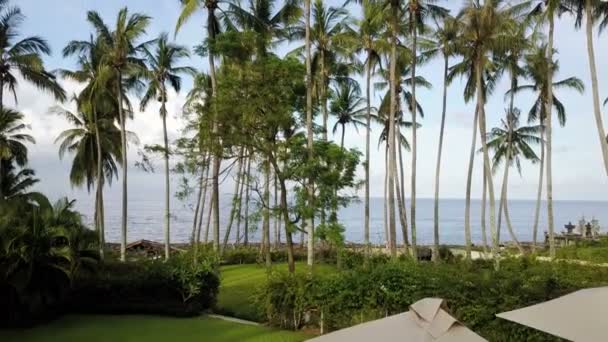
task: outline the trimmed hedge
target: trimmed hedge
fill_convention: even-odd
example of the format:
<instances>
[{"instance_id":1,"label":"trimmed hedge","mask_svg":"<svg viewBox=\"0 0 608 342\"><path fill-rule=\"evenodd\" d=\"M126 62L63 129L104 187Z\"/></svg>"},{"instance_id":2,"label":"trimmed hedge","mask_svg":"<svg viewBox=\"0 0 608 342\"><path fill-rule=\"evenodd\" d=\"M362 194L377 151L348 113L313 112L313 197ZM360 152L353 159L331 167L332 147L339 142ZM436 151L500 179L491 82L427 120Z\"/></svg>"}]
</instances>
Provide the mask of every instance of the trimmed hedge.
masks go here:
<instances>
[{"instance_id":1,"label":"trimmed hedge","mask_svg":"<svg viewBox=\"0 0 608 342\"><path fill-rule=\"evenodd\" d=\"M176 316L193 316L213 307L216 303L219 285L219 277L214 265L206 261L195 264L186 256L175 255L169 262L155 261L141 261L134 263L109 262L100 267L98 271L93 274L82 275L76 279L68 303L70 311L88 313L125 314L158 314Z\"/></svg>"},{"instance_id":2,"label":"trimmed hedge","mask_svg":"<svg viewBox=\"0 0 608 342\"><path fill-rule=\"evenodd\" d=\"M415 263L406 261L392 262L325 275L296 274L292 275L282 272L274 272L265 284L256 292L256 303L271 325L294 329L306 327L328 331L344 328L367 321L406 311L411 304L424 297L440 297L446 299L449 307L455 316L466 325L491 341L551 341L556 340L547 335L495 317L496 313L507 311L545 301L582 288L608 285L608 269L588 267L560 263L552 264L524 260L505 260L500 271L493 271L491 263L484 262L445 264Z\"/></svg>"}]
</instances>

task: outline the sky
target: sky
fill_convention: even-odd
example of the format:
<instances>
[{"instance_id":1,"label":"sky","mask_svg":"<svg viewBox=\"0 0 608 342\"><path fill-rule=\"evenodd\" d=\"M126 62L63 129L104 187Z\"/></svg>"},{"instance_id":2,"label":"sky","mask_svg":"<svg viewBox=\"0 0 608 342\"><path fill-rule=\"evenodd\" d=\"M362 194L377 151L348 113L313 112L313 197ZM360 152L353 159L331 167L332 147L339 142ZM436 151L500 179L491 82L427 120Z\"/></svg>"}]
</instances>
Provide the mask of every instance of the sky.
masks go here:
<instances>
[{"instance_id":1,"label":"sky","mask_svg":"<svg viewBox=\"0 0 608 342\"><path fill-rule=\"evenodd\" d=\"M608 193L608 179L603 168L596 126L594 121L586 43L584 32L575 30L573 20L566 17L557 22L555 31L557 54L561 69L554 77L558 80L573 76L579 77L588 87L583 95L574 92L559 90L555 94L565 105L568 115L566 127L554 127L554 154L553 172L554 198L560 200L605 200ZM153 18L147 38L153 38L162 32L169 32L172 38L180 9L178 0L55 0L51 1L31 0L14 1L26 16L21 32L23 36L36 35L44 37L52 47L53 55L44 58L48 69L75 68L75 60L61 57L61 50L71 40L88 38L92 31L85 18L88 10L98 11L105 21L113 25L118 10L126 5L131 12L145 13ZM18 103L8 100L7 105L15 107L26 115L26 120L37 143L30 148L30 166L35 169L41 181L37 188L55 198L62 196L79 197L87 195L85 190L72 188L69 183L70 156L66 155L62 161L58 156L58 145L53 142L61 131L69 127L65 119L50 113L49 109L57 103L49 96L22 81L17 91ZM471 140L474 103L465 103L462 94L464 83L457 79L448 89L447 116L440 194L441 198L464 198ZM434 60L418 68L418 72L434 85L430 90L421 89L417 91L418 100L424 108L425 115L418 133L417 193L420 198L432 198L434 193L434 174L437 152L441 111L443 61ZM128 122L127 128L138 134L142 145L162 143L162 127L157 104L152 104L143 112L135 112L135 120ZM159 194L163 191L162 173L148 174L133 167L139 146L130 149L129 192L136 195ZM538 165L524 163L521 176L512 171L509 183L509 198L514 199L536 199L539 172ZM383 151L377 145L380 127L372 127L371 195L381 197L383 193L384 171ZM605 61L608 57L608 34L594 37L601 99L608 97L608 72ZM183 93L170 95L168 128L170 138L179 138L183 124L181 109L191 80L186 80ZM204 35L204 16L201 10L180 31L176 38L177 43L191 47L199 44ZM487 104L488 128L498 125L507 105L503 95L508 88L508 81L503 78ZM365 130L357 132L352 128L347 130L345 146L365 150ZM478 154L474 171L473 198L481 198L482 163ZM526 114L533 101L533 95L517 95L516 105ZM464 2L459 0L439 1L455 14ZM69 95L77 93L82 86L70 81L61 81ZM205 70L207 63L198 57L183 63ZM117 197L121 188L116 184L109 191L110 198ZM296 44L279 46L277 53L282 55ZM222 193L230 193L232 188L229 179L222 187ZM410 169L409 154L406 154L405 164L408 180ZM352 6L354 16L360 16L360 11ZM380 95L373 94L373 103L377 103ZM330 134L330 138L339 141L339 136ZM358 175L363 180L364 174L361 167ZM330 119L330 129L336 120ZM71 104L67 103L63 107L71 108ZM339 5L334 0L328 4ZM453 58L449 64L459 61ZM501 177L496 176L496 185Z\"/></svg>"}]
</instances>

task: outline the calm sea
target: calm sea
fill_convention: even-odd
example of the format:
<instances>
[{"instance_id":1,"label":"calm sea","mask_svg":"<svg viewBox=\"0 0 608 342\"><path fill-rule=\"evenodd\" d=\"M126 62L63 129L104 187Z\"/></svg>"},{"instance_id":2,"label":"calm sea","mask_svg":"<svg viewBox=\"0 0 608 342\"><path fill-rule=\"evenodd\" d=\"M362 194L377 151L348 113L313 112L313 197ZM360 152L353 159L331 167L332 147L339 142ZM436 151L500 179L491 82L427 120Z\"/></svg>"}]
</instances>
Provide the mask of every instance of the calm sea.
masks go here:
<instances>
[{"instance_id":1,"label":"calm sea","mask_svg":"<svg viewBox=\"0 0 608 342\"><path fill-rule=\"evenodd\" d=\"M152 198L148 195L131 194L129 200L128 241L144 239L163 241L163 221L164 203L162 193ZM570 221L575 224L583 216L588 219L598 218L603 232L608 231L608 202L580 201L554 201L555 226L557 231L563 230L563 226ZM445 199L440 201L440 235L441 243L450 244L464 244L464 213L465 201L458 199ZM518 238L523 241L531 241L534 216L535 200L511 200L509 206L513 225ZM171 242L188 242L191 233L194 210L176 199L172 199ZM346 237L348 242L359 242L363 241L364 219L364 202L360 201L340 210L339 218L346 228ZM420 244L432 244L433 216L433 199L418 199L417 204L417 224L418 240ZM120 233L120 197L111 195L106 197L106 238L108 242L119 242ZM384 242L383 198L372 198L370 206L370 234L373 242L380 243ZM480 222L481 200L472 200L471 219L473 241L479 243L481 240L481 228ZM85 216L87 222L91 222L93 211L92 197L83 197L78 199L76 206ZM226 225L230 211L230 195L224 195L221 214L222 230ZM542 204L538 238L542 238L542 232L546 230L546 204ZM505 226L503 225L502 240L510 240ZM259 240L259 230L251 233L251 240ZM251 222L250 226L259 227L259 223ZM299 236L295 239L299 241Z\"/></svg>"}]
</instances>

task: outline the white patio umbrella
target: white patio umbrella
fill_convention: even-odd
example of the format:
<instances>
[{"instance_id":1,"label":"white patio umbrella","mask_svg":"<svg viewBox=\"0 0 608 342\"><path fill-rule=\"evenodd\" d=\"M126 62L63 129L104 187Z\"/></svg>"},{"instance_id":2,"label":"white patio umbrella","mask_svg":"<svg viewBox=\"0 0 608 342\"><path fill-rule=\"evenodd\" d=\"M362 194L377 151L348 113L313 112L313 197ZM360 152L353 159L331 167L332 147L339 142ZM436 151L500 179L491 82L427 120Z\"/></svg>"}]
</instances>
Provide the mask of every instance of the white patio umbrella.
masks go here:
<instances>
[{"instance_id":1,"label":"white patio umbrella","mask_svg":"<svg viewBox=\"0 0 608 342\"><path fill-rule=\"evenodd\" d=\"M486 340L464 326L446 312L447 309L444 300L436 298L427 298L410 305L410 311L385 318L361 324L312 339L308 342L368 342L372 341L379 342L405 341L410 342L430 342L434 341L447 342L474 342Z\"/></svg>"},{"instance_id":2,"label":"white patio umbrella","mask_svg":"<svg viewBox=\"0 0 608 342\"><path fill-rule=\"evenodd\" d=\"M608 341L608 287L600 287L581 290L572 293L546 302L515 310L498 314L497 317L518 323L559 337L577 342Z\"/></svg>"}]
</instances>

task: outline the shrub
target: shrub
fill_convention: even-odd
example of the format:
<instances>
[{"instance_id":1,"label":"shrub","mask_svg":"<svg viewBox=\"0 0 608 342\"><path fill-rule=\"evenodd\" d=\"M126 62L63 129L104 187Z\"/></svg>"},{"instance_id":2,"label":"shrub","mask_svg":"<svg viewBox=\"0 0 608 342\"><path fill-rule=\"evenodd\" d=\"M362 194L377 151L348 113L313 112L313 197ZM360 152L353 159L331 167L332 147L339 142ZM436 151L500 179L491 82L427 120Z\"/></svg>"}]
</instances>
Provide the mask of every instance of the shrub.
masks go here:
<instances>
[{"instance_id":1,"label":"shrub","mask_svg":"<svg viewBox=\"0 0 608 342\"><path fill-rule=\"evenodd\" d=\"M214 264L205 259L195 264L188 255L174 257L167 262L155 261L144 261L129 263L108 262L97 273L83 275L76 279L69 303L70 309L77 312L122 314L129 313L162 314L177 316L192 316L212 307L216 302L219 285L219 278Z\"/></svg>"},{"instance_id":2,"label":"shrub","mask_svg":"<svg viewBox=\"0 0 608 342\"><path fill-rule=\"evenodd\" d=\"M495 314L545 301L579 289L608 284L608 269L557 263L541 263L526 259L520 260L504 260L501 270L496 272L490 262L481 261L470 263L436 264L406 261L379 263L371 267L360 267L331 274L317 274L313 276L302 274L273 273L267 284L258 289L256 303L264 312L270 324L291 328L306 326L327 331L348 327L368 320L380 318L408 310L409 305L424 297L438 297L446 299L454 315L466 325L492 341L534 340L553 340L548 335L496 318Z\"/></svg>"}]
</instances>

